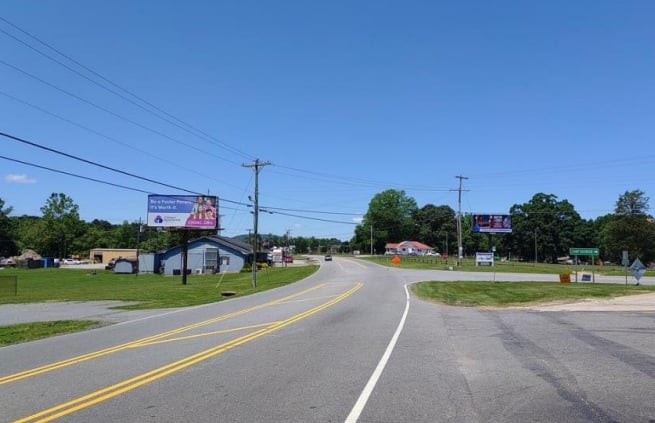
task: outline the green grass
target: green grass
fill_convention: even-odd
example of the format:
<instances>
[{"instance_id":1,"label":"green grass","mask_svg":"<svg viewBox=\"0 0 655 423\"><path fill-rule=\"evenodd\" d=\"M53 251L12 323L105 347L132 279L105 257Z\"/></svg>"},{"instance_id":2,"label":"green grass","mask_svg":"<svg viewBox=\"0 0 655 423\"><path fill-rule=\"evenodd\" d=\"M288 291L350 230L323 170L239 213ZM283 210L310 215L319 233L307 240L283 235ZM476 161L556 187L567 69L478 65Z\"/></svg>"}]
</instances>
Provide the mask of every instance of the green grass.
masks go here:
<instances>
[{"instance_id":1,"label":"green grass","mask_svg":"<svg viewBox=\"0 0 655 423\"><path fill-rule=\"evenodd\" d=\"M183 285L181 276L166 276L151 274L116 274L109 271L99 270L94 274L91 270L68 269L6 269L1 272L0 276L9 276L16 275L18 279L17 295L13 295L13 290L0 288L0 304L17 303L28 303L50 301L79 301L112 300L134 302L135 304L118 307L125 309L142 309L184 307L220 301L226 298L220 294L225 291L232 291L237 296L243 296L285 285L302 279L314 273L319 266L306 266L279 268L271 268L257 272L257 288L252 288L251 273L205 275L188 275L187 284Z\"/></svg>"},{"instance_id":2,"label":"green grass","mask_svg":"<svg viewBox=\"0 0 655 423\"><path fill-rule=\"evenodd\" d=\"M2 346L39 339L61 334L74 332L84 330L92 327L96 327L100 325L98 321L76 320L65 320L63 321L41 322L19 324L0 327L0 346Z\"/></svg>"},{"instance_id":3,"label":"green grass","mask_svg":"<svg viewBox=\"0 0 655 423\"><path fill-rule=\"evenodd\" d=\"M319 268L315 265L297 267L271 268L257 272L257 287L252 289L252 273L213 275L188 275L187 284L183 286L181 275L172 277L150 274L135 275L117 274L109 271L99 270L95 272L89 270L69 269L6 269L1 272L0 276L16 276L18 280L17 295L14 295L13 282L0 277L0 283L7 286L0 286L0 304L54 301L83 301L106 300L128 301L134 304L115 307L125 309L169 308L190 306L220 301L224 299L247 295L285 285L302 279L312 274ZM5 326L0 326L0 346L39 339L59 334L79 331L98 326L99 322L82 320L78 321L67 321L39 322ZM228 298L220 294L228 291L234 294Z\"/></svg>"},{"instance_id":4,"label":"green grass","mask_svg":"<svg viewBox=\"0 0 655 423\"><path fill-rule=\"evenodd\" d=\"M496 261L493 267L485 266L475 266L474 258L465 258L459 266L456 265L456 259L452 257L447 261L440 257L401 256L401 261L397 266L390 261L394 256L366 256L361 259L387 266L411 269L450 270L451 266L454 270L477 272L530 273L549 274L570 273L576 271L593 271L598 274L613 276L621 276L625 275L625 269L621 266L612 265L608 266L599 266L581 265L577 266L554 264L512 261L513 262L506 262ZM644 276L655 276L655 271L649 269Z\"/></svg>"},{"instance_id":5,"label":"green grass","mask_svg":"<svg viewBox=\"0 0 655 423\"><path fill-rule=\"evenodd\" d=\"M655 286L642 286L615 284L584 284L570 283L564 284L552 282L435 282L414 283L410 288L414 294L422 298L451 305L476 306L490 306L501 307L560 301L567 301L591 298L606 298L651 292L655 292Z\"/></svg>"}]
</instances>

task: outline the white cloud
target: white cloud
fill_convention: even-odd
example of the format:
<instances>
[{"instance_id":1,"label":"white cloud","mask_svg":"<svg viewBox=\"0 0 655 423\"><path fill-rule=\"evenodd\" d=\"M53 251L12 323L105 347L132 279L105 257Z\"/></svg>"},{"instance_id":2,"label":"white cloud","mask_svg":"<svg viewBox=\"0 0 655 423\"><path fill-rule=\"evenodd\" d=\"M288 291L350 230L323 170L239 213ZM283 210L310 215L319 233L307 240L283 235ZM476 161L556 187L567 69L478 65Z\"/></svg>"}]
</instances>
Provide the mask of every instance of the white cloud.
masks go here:
<instances>
[{"instance_id":1,"label":"white cloud","mask_svg":"<svg viewBox=\"0 0 655 423\"><path fill-rule=\"evenodd\" d=\"M363 221L363 217L356 217L352 219L353 222L357 224L361 224Z\"/></svg>"},{"instance_id":2,"label":"white cloud","mask_svg":"<svg viewBox=\"0 0 655 423\"><path fill-rule=\"evenodd\" d=\"M34 179L29 177L25 174L8 174L10 175L6 175L4 179L6 183L31 184L38 182Z\"/></svg>"}]
</instances>

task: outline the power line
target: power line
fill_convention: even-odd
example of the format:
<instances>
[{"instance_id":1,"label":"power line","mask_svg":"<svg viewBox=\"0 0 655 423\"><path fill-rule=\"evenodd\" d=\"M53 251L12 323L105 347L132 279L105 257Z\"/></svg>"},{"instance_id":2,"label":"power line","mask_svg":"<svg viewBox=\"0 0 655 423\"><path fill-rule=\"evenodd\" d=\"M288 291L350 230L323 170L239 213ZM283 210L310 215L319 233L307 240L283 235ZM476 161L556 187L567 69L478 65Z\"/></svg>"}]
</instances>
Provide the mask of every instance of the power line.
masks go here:
<instances>
[{"instance_id":1,"label":"power line","mask_svg":"<svg viewBox=\"0 0 655 423\"><path fill-rule=\"evenodd\" d=\"M41 83L84 103L124 121L169 140L218 159L233 164L238 165L238 163L199 148L193 145L168 135L158 130L149 127L104 107L64 89L22 69L5 61L0 59L0 64L1 64L40 82Z\"/></svg>"},{"instance_id":2,"label":"power line","mask_svg":"<svg viewBox=\"0 0 655 423\"><path fill-rule=\"evenodd\" d=\"M2 21L78 66L98 78L143 103L149 107L146 107L87 76L11 34L3 30L0 30L4 34L34 51L90 82L104 89L130 103L155 116L164 121L208 142L221 147L245 158L250 158L250 155L224 142L217 139L201 130L169 113L127 89L119 85L83 64L32 34L4 18L0 17L1 22ZM160 113L155 113L152 109L153 109Z\"/></svg>"},{"instance_id":3,"label":"power line","mask_svg":"<svg viewBox=\"0 0 655 423\"><path fill-rule=\"evenodd\" d=\"M128 172L108 166L89 160L67 153L48 147L2 132L0 132L0 136L1 136L50 152L70 158L88 164L131 177L170 188L198 195L205 195L201 193L183 188L178 187L152 179L144 177Z\"/></svg>"},{"instance_id":4,"label":"power line","mask_svg":"<svg viewBox=\"0 0 655 423\"><path fill-rule=\"evenodd\" d=\"M90 181L128 190L139 192L147 194L152 194L147 191L118 184L93 178L80 175L70 172L56 169L12 158L0 155L0 158L5 160L14 162L22 164L29 166L38 168L52 172L62 174L73 177Z\"/></svg>"},{"instance_id":5,"label":"power line","mask_svg":"<svg viewBox=\"0 0 655 423\"><path fill-rule=\"evenodd\" d=\"M151 151L147 151L113 137L102 133L91 128L71 120L55 113L49 111L41 107L23 100L0 90L0 94L12 100L20 103L24 105L35 109L43 113L91 133L95 135L116 143L122 146L136 151L164 162L166 163L205 178L217 180L211 176L203 174L194 169L190 169L179 165L179 163L153 154ZM225 183L223 180L219 182Z\"/></svg>"}]
</instances>

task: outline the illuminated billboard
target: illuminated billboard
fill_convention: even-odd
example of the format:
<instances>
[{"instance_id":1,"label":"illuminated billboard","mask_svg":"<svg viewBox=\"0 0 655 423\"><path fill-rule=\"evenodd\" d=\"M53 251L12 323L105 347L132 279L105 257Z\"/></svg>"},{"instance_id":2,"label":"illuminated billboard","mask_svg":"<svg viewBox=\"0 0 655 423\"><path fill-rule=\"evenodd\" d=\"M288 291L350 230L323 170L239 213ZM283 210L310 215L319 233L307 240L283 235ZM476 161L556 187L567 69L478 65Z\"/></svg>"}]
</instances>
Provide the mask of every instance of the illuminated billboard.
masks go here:
<instances>
[{"instance_id":1,"label":"illuminated billboard","mask_svg":"<svg viewBox=\"0 0 655 423\"><path fill-rule=\"evenodd\" d=\"M472 214L472 233L512 233L511 218L509 214Z\"/></svg>"},{"instance_id":2,"label":"illuminated billboard","mask_svg":"<svg viewBox=\"0 0 655 423\"><path fill-rule=\"evenodd\" d=\"M216 196L200 195L148 195L148 202L147 225L153 227L183 228L192 229L217 229L218 215L218 205Z\"/></svg>"}]
</instances>

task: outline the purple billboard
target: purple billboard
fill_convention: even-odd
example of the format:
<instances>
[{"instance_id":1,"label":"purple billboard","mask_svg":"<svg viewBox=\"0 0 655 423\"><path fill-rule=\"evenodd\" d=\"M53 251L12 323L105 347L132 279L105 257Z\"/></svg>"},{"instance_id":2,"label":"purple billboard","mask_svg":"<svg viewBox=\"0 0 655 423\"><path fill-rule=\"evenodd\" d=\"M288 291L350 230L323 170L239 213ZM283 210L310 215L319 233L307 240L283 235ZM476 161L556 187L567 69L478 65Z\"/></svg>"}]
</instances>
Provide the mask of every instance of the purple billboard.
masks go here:
<instances>
[{"instance_id":1,"label":"purple billboard","mask_svg":"<svg viewBox=\"0 0 655 423\"><path fill-rule=\"evenodd\" d=\"M217 229L218 217L217 200L217 196L199 195L148 195L148 202L147 225L153 227L183 228L192 229Z\"/></svg>"},{"instance_id":2,"label":"purple billboard","mask_svg":"<svg viewBox=\"0 0 655 423\"><path fill-rule=\"evenodd\" d=\"M472 233L512 233L511 215L507 214L472 214Z\"/></svg>"}]
</instances>

